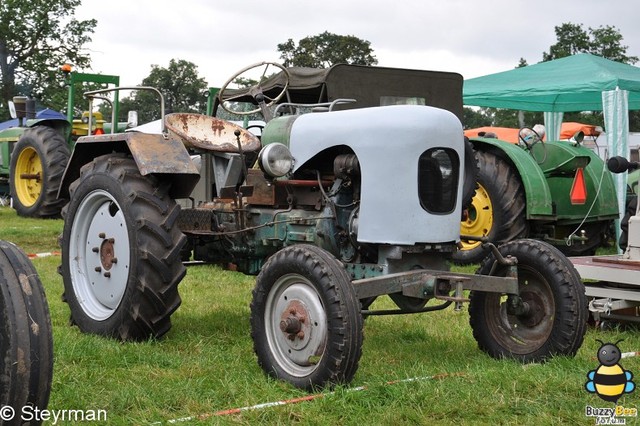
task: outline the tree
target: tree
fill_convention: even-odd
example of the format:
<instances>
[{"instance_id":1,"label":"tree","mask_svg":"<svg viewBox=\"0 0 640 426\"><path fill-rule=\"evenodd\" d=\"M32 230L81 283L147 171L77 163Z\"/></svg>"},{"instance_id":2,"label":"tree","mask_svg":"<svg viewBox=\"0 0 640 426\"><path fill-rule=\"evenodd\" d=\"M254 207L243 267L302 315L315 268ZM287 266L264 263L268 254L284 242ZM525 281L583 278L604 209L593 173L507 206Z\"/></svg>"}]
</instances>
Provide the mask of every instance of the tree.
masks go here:
<instances>
[{"instance_id":1,"label":"tree","mask_svg":"<svg viewBox=\"0 0 640 426\"><path fill-rule=\"evenodd\" d=\"M623 38L618 29L613 26L601 26L597 29L589 28L586 32L580 24L564 23L560 26L556 26L555 31L557 38L557 42L550 47L549 52L543 52L543 61L548 61L580 53L589 53L600 56L610 60L624 63L633 64L638 61L638 57L626 55L628 46L621 45Z\"/></svg>"},{"instance_id":2,"label":"tree","mask_svg":"<svg viewBox=\"0 0 640 426\"><path fill-rule=\"evenodd\" d=\"M157 88L164 95L166 112L204 112L206 105L204 93L207 88L207 82L202 78L198 76L197 67L194 63L184 60L171 59L168 68L164 68L152 64L150 74L142 82L141 86L149 86ZM148 91L137 91L132 94L131 98L124 98L121 103L121 116L126 116L127 112L134 109L138 111L139 122L143 123L160 118L160 106L159 99L155 93Z\"/></svg>"},{"instance_id":3,"label":"tree","mask_svg":"<svg viewBox=\"0 0 640 426\"><path fill-rule=\"evenodd\" d=\"M488 126L492 126L492 117L488 114L481 108L477 109L467 107L463 107L463 120L465 128L475 128Z\"/></svg>"},{"instance_id":4,"label":"tree","mask_svg":"<svg viewBox=\"0 0 640 426\"><path fill-rule=\"evenodd\" d=\"M277 45L277 49L281 54L284 66L292 66L322 68L326 68L339 63L343 63L363 65L376 65L377 61L369 42L350 35L346 36L334 34L326 31L318 35L306 37L300 40L297 45L292 39Z\"/></svg>"},{"instance_id":5,"label":"tree","mask_svg":"<svg viewBox=\"0 0 640 426\"><path fill-rule=\"evenodd\" d=\"M78 68L88 67L90 63L90 56L82 51L83 45L91 41L91 36L97 23L95 19L80 21L74 17L76 7L80 5L81 0L54 0L30 2L18 0L1 0L0 5L0 120L8 117L6 106L9 99L18 94L39 97L41 101L45 102L53 91L60 91L58 69L62 63L71 62ZM62 107L57 105L51 107Z\"/></svg>"}]
</instances>

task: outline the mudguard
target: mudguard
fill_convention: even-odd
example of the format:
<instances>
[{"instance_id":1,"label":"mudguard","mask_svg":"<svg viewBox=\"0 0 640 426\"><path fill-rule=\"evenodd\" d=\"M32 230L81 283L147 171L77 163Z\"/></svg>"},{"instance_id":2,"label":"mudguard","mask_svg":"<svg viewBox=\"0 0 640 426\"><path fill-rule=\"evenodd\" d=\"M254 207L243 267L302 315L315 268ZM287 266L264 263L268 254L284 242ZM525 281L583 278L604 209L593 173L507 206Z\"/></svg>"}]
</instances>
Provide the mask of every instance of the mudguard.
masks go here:
<instances>
[{"instance_id":1,"label":"mudguard","mask_svg":"<svg viewBox=\"0 0 640 426\"><path fill-rule=\"evenodd\" d=\"M599 220L614 219L618 217L618 212L612 175L605 168L604 162L592 151L582 146L563 141L553 141L536 144L532 155L517 145L492 138L471 138L475 148L481 150L500 150L516 168L524 186L527 206L527 220L554 220L559 223L580 221L587 216ZM587 201L581 205L571 204L570 193L577 167L583 167L587 194Z\"/></svg>"},{"instance_id":2,"label":"mudguard","mask_svg":"<svg viewBox=\"0 0 640 426\"><path fill-rule=\"evenodd\" d=\"M472 138L470 139L475 149L483 151L498 151L503 153L507 158L516 168L524 186L527 206L527 219L541 219L554 220L553 203L552 195L543 171L532 156L520 147L514 144L493 138Z\"/></svg>"},{"instance_id":3,"label":"mudguard","mask_svg":"<svg viewBox=\"0 0 640 426\"><path fill-rule=\"evenodd\" d=\"M132 155L140 172L144 176L150 174L164 175L171 176L172 188L170 194L173 198L187 198L199 180L199 171L181 140L166 137L161 134L149 134L137 132L128 132L126 133L89 136L78 138L65 172L58 197L68 198L68 186L79 177L81 167L99 156L113 152L127 152Z\"/></svg>"},{"instance_id":4,"label":"mudguard","mask_svg":"<svg viewBox=\"0 0 640 426\"><path fill-rule=\"evenodd\" d=\"M618 215L618 208L614 183L612 175L606 168L605 162L591 150L580 145L574 145L565 141L552 141L545 144L547 149L546 160L540 166L547 177L547 182L555 204L558 223L580 221L587 216L593 220L617 219ZM589 163L584 166L584 176L587 198L585 203L580 205L571 204L570 195L576 168L582 165L585 161Z\"/></svg>"}]
</instances>

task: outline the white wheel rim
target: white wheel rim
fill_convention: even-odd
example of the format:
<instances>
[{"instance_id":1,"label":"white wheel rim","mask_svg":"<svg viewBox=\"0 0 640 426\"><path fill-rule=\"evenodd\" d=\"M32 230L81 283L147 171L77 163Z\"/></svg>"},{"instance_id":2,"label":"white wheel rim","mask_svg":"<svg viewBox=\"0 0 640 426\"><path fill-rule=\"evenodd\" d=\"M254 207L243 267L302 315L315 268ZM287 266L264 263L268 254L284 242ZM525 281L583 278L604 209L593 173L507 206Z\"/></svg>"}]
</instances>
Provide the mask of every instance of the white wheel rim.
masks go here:
<instances>
[{"instance_id":1,"label":"white wheel rim","mask_svg":"<svg viewBox=\"0 0 640 426\"><path fill-rule=\"evenodd\" d=\"M77 209L71 231L68 259L73 290L80 306L87 315L96 321L105 320L112 316L121 302L127 286L130 264L130 247L126 221L120 206L108 192L101 190L95 190L86 195Z\"/></svg>"},{"instance_id":2,"label":"white wheel rim","mask_svg":"<svg viewBox=\"0 0 640 426\"><path fill-rule=\"evenodd\" d=\"M316 369L325 351L328 334L327 318L324 306L316 289L307 279L297 274L287 274L278 279L268 294L265 306L264 322L268 344L278 365L288 374L295 377L306 377ZM291 316L294 310L299 317L305 318L301 325L302 335L295 335L281 331L281 323L285 317Z\"/></svg>"}]
</instances>

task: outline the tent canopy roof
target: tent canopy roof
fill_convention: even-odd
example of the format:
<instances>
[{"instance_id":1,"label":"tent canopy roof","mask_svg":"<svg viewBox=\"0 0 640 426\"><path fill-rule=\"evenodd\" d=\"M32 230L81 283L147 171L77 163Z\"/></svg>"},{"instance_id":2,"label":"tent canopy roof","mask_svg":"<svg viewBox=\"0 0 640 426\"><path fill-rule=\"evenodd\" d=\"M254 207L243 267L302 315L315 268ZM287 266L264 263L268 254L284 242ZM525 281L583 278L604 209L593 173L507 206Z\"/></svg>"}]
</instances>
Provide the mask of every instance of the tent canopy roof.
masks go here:
<instances>
[{"instance_id":1,"label":"tent canopy roof","mask_svg":"<svg viewBox=\"0 0 640 426\"><path fill-rule=\"evenodd\" d=\"M471 79L465 80L463 89L464 105L504 108L532 111L552 111L557 112L580 111L599 111L603 109L601 92L618 89L629 91L629 110L640 109L640 68L630 65L608 60L591 54L578 54L572 56Z\"/></svg>"}]
</instances>

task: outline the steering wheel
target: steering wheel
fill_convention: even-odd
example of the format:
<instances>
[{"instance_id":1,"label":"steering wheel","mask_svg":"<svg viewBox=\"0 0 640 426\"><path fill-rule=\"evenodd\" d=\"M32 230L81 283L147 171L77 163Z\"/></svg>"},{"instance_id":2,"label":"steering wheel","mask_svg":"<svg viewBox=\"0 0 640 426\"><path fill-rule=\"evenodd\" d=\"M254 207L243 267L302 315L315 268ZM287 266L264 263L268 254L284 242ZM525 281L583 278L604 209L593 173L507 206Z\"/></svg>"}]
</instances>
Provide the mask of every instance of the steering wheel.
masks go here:
<instances>
[{"instance_id":1,"label":"steering wheel","mask_svg":"<svg viewBox=\"0 0 640 426\"><path fill-rule=\"evenodd\" d=\"M546 146L540 135L537 131L530 127L524 127L519 130L518 134L519 142L522 142L526 148L539 165L545 162L547 155ZM538 142L542 143L543 148L543 156L542 160L538 160L534 154L532 150L533 148Z\"/></svg>"},{"instance_id":2,"label":"steering wheel","mask_svg":"<svg viewBox=\"0 0 640 426\"><path fill-rule=\"evenodd\" d=\"M260 130L261 131L263 130L265 126L261 124L251 124L246 127L245 130L248 130L252 128L256 128Z\"/></svg>"},{"instance_id":3,"label":"steering wheel","mask_svg":"<svg viewBox=\"0 0 640 426\"><path fill-rule=\"evenodd\" d=\"M231 77L226 82L218 93L218 97L221 107L226 111L232 114L243 115L250 115L262 111L266 108L278 102L285 94L289 85L290 80L290 76L287 70L283 65L273 62L260 62L246 67L237 72ZM273 98L265 95L262 89L261 84L267 76L268 66L273 66L283 71L285 78L285 83L283 89ZM264 66L259 82L245 90L242 90L242 95L236 95L224 96L231 90L228 86L235 80L250 71ZM239 111L233 110L225 105L226 102L233 101L246 95L247 94L251 95L259 104L258 108L248 111Z\"/></svg>"},{"instance_id":4,"label":"steering wheel","mask_svg":"<svg viewBox=\"0 0 640 426\"><path fill-rule=\"evenodd\" d=\"M542 139L538 133L533 128L529 127L524 127L519 130L518 135L519 139L526 147L530 151L535 144L542 141Z\"/></svg>"}]
</instances>

